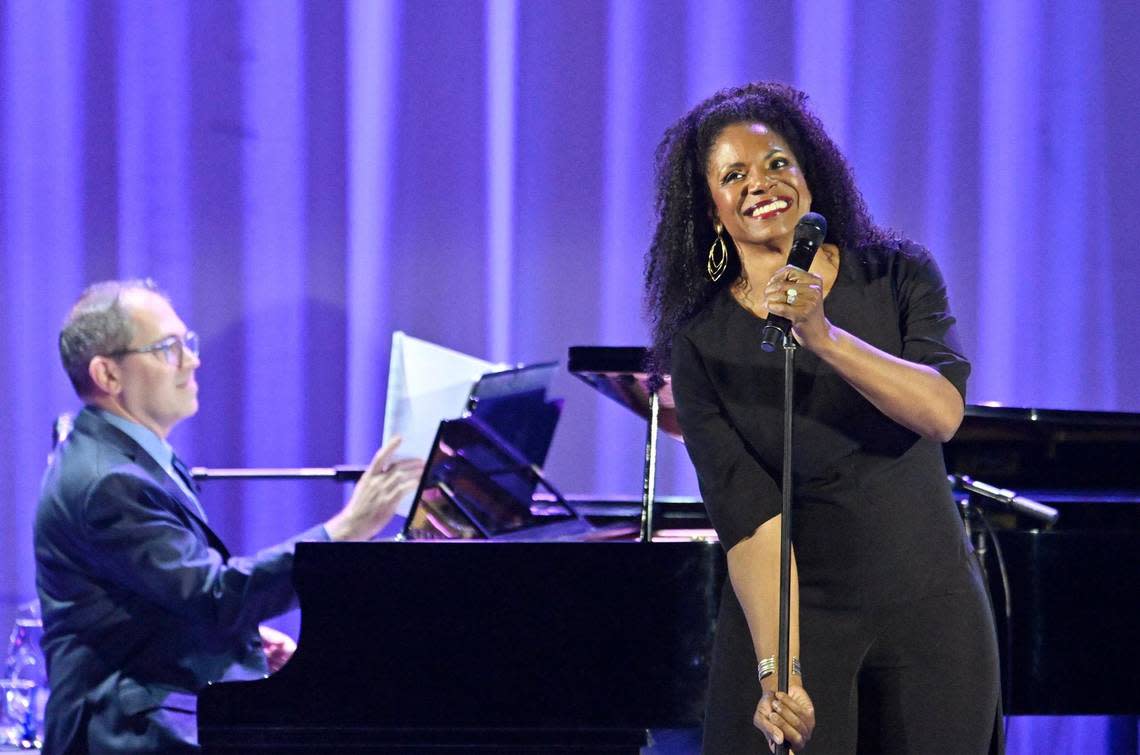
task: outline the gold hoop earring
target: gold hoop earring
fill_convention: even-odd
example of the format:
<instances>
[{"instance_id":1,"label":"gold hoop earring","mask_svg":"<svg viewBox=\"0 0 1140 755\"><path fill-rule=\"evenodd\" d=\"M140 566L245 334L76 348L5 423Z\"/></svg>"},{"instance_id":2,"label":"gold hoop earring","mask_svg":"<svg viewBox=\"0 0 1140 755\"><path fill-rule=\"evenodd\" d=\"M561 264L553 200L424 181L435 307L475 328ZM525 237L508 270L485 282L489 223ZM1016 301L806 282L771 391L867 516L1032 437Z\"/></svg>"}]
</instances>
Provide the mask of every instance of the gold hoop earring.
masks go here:
<instances>
[{"instance_id":1,"label":"gold hoop earring","mask_svg":"<svg viewBox=\"0 0 1140 755\"><path fill-rule=\"evenodd\" d=\"M728 250L722 234L723 230L723 226L718 222L715 226L717 234L709 250L707 261L707 272L709 277L714 283L718 281L726 270L728 261Z\"/></svg>"}]
</instances>

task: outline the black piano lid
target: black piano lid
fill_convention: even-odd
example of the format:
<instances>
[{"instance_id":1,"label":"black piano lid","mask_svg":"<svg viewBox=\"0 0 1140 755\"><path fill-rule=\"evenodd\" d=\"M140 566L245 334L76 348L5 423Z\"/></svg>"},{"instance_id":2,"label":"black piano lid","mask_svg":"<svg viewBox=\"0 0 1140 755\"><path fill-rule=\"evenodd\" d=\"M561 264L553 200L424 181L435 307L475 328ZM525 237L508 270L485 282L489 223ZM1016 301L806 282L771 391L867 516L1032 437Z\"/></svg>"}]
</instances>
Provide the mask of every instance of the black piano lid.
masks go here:
<instances>
[{"instance_id":1,"label":"black piano lid","mask_svg":"<svg viewBox=\"0 0 1140 755\"><path fill-rule=\"evenodd\" d=\"M1053 426L1064 426L1076 428L1131 428L1132 432L1140 435L1140 414L1125 412L1010 407L985 404L978 405L972 404L966 407L966 417L1003 422L1030 423Z\"/></svg>"},{"instance_id":2,"label":"black piano lid","mask_svg":"<svg viewBox=\"0 0 1140 755\"><path fill-rule=\"evenodd\" d=\"M1040 496L1073 501L1086 500L1136 502L1140 493L1140 414L1133 413L1002 407L970 405L958 434L944 446L948 472L962 474L1027 495L1033 492Z\"/></svg>"}]
</instances>

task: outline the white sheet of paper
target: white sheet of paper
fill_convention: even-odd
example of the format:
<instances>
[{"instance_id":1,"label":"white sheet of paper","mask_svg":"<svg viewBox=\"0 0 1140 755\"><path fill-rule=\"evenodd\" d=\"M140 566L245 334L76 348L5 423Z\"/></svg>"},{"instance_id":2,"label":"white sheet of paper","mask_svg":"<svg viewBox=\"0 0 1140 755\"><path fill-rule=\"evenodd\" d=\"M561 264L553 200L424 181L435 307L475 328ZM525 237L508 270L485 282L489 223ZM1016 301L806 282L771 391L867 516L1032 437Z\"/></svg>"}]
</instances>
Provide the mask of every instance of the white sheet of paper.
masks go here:
<instances>
[{"instance_id":1,"label":"white sheet of paper","mask_svg":"<svg viewBox=\"0 0 1140 755\"><path fill-rule=\"evenodd\" d=\"M484 374L504 369L507 365L488 362L436 344L396 331L392 337L391 353L382 441L386 443L394 434L404 439L398 451L398 457L427 459L440 421L461 417L473 384ZM397 516L407 517L414 497L412 492L397 507Z\"/></svg>"}]
</instances>

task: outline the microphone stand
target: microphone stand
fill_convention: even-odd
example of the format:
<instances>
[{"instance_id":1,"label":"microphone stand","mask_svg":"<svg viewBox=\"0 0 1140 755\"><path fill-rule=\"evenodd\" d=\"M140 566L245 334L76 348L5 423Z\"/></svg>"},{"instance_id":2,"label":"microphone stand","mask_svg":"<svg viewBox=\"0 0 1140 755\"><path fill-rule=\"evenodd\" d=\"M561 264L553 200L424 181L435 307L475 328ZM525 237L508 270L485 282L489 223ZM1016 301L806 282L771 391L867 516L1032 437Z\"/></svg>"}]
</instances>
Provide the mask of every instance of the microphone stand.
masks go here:
<instances>
[{"instance_id":1,"label":"microphone stand","mask_svg":"<svg viewBox=\"0 0 1140 755\"><path fill-rule=\"evenodd\" d=\"M777 666L778 670L777 689L782 692L788 692L790 673L790 589L791 571L792 461L793 455L792 442L795 354L798 347L790 329L784 336L784 415L783 429L782 508L780 534L780 582ZM788 755L788 746L786 740L775 748L776 755Z\"/></svg>"},{"instance_id":2,"label":"microphone stand","mask_svg":"<svg viewBox=\"0 0 1140 755\"><path fill-rule=\"evenodd\" d=\"M780 589L777 663L778 667L777 690L783 692L788 692L790 672L790 592L791 564L792 442L795 352L797 348L790 320L783 318L784 328L772 322L771 314L762 334L761 349L767 352L773 352L781 334L785 351L784 386L784 420L780 562ZM827 220L819 214L808 212L797 222L787 264L808 271L818 249L826 239ZM781 755L787 755L786 741L774 750Z\"/></svg>"},{"instance_id":3,"label":"microphone stand","mask_svg":"<svg viewBox=\"0 0 1140 755\"><path fill-rule=\"evenodd\" d=\"M651 385L649 395L650 401L644 464L642 507L639 538L641 542L652 543L657 453L657 441L660 412L660 398L657 386Z\"/></svg>"},{"instance_id":4,"label":"microphone stand","mask_svg":"<svg viewBox=\"0 0 1140 755\"><path fill-rule=\"evenodd\" d=\"M310 479L326 479L339 482L353 482L359 479L367 469L363 466L339 465L334 467L272 468L218 468L196 467L191 468L191 476L196 480L211 480L218 479L241 480L270 479L287 480Z\"/></svg>"}]
</instances>

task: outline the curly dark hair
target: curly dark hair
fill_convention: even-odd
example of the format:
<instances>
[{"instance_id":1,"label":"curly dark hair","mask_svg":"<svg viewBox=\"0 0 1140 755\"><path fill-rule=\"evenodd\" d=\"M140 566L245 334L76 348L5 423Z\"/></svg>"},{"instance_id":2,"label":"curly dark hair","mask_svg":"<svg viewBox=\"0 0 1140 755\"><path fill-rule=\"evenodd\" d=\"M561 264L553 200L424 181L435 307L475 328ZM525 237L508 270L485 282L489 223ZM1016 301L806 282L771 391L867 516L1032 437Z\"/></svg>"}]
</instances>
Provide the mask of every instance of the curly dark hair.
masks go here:
<instances>
[{"instance_id":1,"label":"curly dark hair","mask_svg":"<svg viewBox=\"0 0 1140 755\"><path fill-rule=\"evenodd\" d=\"M812 195L812 209L828 220L827 242L853 250L889 238L890 234L874 225L845 158L827 135L819 119L806 108L807 95L793 88L775 83L758 82L720 91L695 107L667 130L656 152L656 231L645 257L645 304L654 334L648 367L657 376L670 370L672 337L720 290L731 285L741 276L741 265L730 238L728 268L716 284L707 277L707 255L716 235L712 224L712 200L706 181L706 162L710 150L722 130L735 122L763 123L780 134L793 150Z\"/></svg>"}]
</instances>

